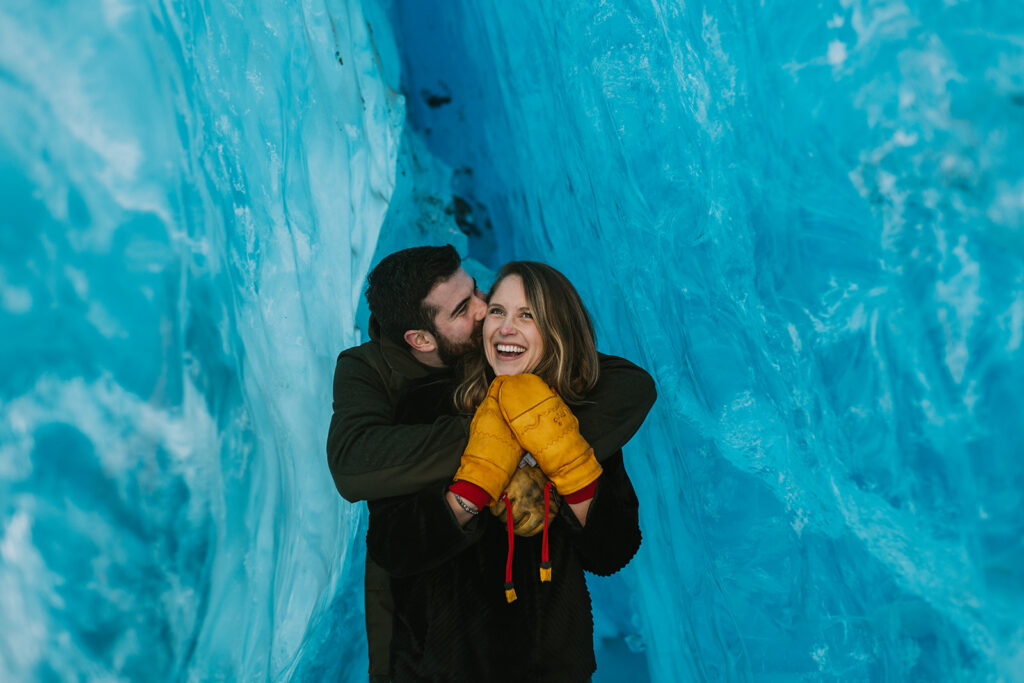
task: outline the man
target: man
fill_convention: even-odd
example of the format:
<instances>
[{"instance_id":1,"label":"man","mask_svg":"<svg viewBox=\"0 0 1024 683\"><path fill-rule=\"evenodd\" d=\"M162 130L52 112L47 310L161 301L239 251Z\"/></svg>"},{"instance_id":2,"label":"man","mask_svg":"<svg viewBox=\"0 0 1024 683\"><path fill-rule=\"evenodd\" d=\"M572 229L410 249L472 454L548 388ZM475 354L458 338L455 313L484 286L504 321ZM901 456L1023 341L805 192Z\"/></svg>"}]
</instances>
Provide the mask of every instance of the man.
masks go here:
<instances>
[{"instance_id":1,"label":"man","mask_svg":"<svg viewBox=\"0 0 1024 683\"><path fill-rule=\"evenodd\" d=\"M452 367L460 357L480 346L480 324L486 312L486 303L474 280L462 269L460 258L452 246L410 248L388 256L370 273L367 297L371 313L369 342L340 353L335 372L333 413L327 443L328 462L339 493L348 501L373 500L415 493L440 480L454 477L467 442L471 415L452 415L452 396L456 380ZM583 435L601 462L617 452L638 429L655 399L654 383L646 372L621 358L600 356L600 380L587 397L587 404L574 408ZM391 632L391 606L388 576L368 558L366 570L366 611L371 680L388 681L388 648Z\"/></svg>"}]
</instances>

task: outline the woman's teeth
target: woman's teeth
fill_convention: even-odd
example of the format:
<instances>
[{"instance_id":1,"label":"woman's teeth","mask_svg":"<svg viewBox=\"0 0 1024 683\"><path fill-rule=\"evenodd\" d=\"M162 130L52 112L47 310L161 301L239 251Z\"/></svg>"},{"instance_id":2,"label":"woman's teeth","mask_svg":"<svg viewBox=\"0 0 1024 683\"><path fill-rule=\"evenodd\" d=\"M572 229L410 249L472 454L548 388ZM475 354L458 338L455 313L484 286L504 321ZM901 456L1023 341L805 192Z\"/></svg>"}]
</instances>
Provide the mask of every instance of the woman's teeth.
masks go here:
<instances>
[{"instance_id":1,"label":"woman's teeth","mask_svg":"<svg viewBox=\"0 0 1024 683\"><path fill-rule=\"evenodd\" d=\"M517 345L503 344L496 344L495 347L500 358L509 359L517 357L526 352L525 348Z\"/></svg>"}]
</instances>

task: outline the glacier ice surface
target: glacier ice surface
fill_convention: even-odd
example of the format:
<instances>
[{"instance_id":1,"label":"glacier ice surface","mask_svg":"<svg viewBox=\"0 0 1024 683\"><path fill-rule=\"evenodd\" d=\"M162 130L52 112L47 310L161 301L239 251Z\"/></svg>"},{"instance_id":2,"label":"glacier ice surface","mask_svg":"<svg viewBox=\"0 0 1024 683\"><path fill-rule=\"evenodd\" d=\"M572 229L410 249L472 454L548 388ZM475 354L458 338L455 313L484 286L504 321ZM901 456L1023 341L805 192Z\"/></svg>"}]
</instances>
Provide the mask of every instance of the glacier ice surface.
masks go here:
<instances>
[{"instance_id":1,"label":"glacier ice surface","mask_svg":"<svg viewBox=\"0 0 1024 683\"><path fill-rule=\"evenodd\" d=\"M380 256L409 244L454 242L482 281L505 259L534 258L552 263L575 281L596 319L601 349L634 359L656 375L661 400L625 455L642 501L645 547L620 576L592 582L600 680L808 680L1014 680L1024 677L1024 466L1019 445L1024 404L1024 161L1024 6L1009 3L838 0L821 3L305 1L298 4L108 0L93 6L9 0L0 10L0 321L7 333L0 342L0 679L365 679L361 594L363 508L339 500L322 458L334 355L364 337L364 275Z\"/></svg>"}]
</instances>

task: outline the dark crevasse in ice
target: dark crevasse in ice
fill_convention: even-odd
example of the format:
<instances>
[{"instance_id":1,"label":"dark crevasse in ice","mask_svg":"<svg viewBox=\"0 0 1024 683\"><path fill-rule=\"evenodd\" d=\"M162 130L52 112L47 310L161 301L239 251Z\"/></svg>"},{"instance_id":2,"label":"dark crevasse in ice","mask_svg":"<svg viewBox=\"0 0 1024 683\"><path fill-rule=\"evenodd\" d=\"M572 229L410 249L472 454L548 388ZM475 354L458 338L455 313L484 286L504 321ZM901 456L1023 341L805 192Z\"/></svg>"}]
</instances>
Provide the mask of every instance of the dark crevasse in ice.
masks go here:
<instances>
[{"instance_id":1,"label":"dark crevasse in ice","mask_svg":"<svg viewBox=\"0 0 1024 683\"><path fill-rule=\"evenodd\" d=\"M83 5L12 0L0 11L0 423L0 677L6 680L128 679L365 680L361 598L365 508L340 501L323 456L335 354L364 337L363 278L376 258L409 244L453 242L482 281L505 259L532 258L555 264L577 284L596 321L601 349L634 359L656 376L661 400L624 455L642 500L644 548L617 577L592 581L599 680L1013 680L1024 676L1024 465L1019 457L1024 373L1024 83L1024 7L1011 3L838 0L811 6L782 3L317 1L294 4L160 0Z\"/></svg>"}]
</instances>

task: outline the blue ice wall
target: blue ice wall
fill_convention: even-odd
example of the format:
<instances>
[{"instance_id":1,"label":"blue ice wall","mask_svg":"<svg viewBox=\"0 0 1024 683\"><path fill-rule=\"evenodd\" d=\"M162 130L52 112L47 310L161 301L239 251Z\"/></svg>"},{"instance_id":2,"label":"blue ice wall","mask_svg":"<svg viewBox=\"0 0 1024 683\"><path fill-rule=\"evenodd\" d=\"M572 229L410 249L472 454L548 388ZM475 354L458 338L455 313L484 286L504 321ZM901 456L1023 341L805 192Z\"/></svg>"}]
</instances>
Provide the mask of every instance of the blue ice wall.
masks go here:
<instances>
[{"instance_id":1,"label":"blue ice wall","mask_svg":"<svg viewBox=\"0 0 1024 683\"><path fill-rule=\"evenodd\" d=\"M1024 300L1024 74L1024 7L1020 3L832 2L817 3L617 2L452 3L407 1L393 8L410 122L460 175L492 220L499 258L532 257L555 263L580 287L598 322L603 348L640 360L657 376L662 400L626 455L643 501L645 549L627 572L632 619L618 617L601 635L642 649L655 680L1019 680L1024 678L1024 561L1021 444Z\"/></svg>"},{"instance_id":2,"label":"blue ice wall","mask_svg":"<svg viewBox=\"0 0 1024 683\"><path fill-rule=\"evenodd\" d=\"M740 4L301 1L296 3L107 0L94 6L7 0L0 13L0 383L0 680L365 679L361 605L362 509L339 501L323 458L334 355L360 339L362 279L376 257L409 244L451 241L489 267L518 256L550 261L577 282L597 321L603 349L637 359L657 376L662 400L625 455L643 500L645 549L620 577L593 583L601 678L653 680L1012 680L1024 677L1024 597L1021 435L1024 316L1024 127L1024 7L1010 3L825 2L815 6Z\"/></svg>"},{"instance_id":3,"label":"blue ice wall","mask_svg":"<svg viewBox=\"0 0 1024 683\"><path fill-rule=\"evenodd\" d=\"M324 451L334 359L339 350L360 340L354 322L360 291L393 189L404 118L397 57L388 22L372 3L70 2L37 3L12 0L0 6L0 102L0 350L0 676L1 680L249 680L365 676L365 647L362 642L360 508L342 504L327 473Z\"/></svg>"}]
</instances>

